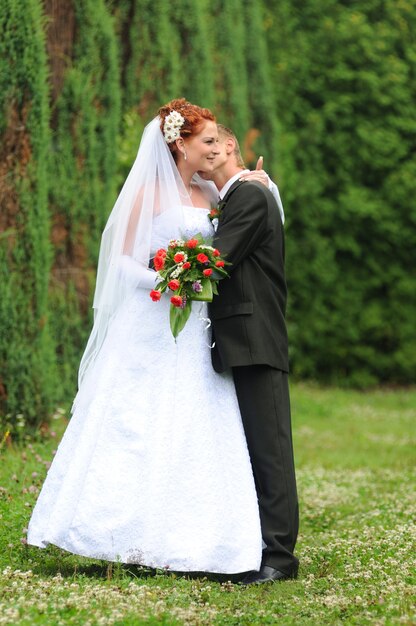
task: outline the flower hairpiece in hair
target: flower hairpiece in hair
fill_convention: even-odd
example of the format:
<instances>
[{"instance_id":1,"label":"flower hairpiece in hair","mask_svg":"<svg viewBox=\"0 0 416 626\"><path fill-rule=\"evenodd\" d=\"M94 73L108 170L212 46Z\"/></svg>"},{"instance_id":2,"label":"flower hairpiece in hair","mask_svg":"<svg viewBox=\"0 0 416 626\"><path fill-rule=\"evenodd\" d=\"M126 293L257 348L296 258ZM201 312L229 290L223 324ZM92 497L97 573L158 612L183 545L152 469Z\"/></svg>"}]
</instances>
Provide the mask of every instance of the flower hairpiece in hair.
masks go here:
<instances>
[{"instance_id":1,"label":"flower hairpiece in hair","mask_svg":"<svg viewBox=\"0 0 416 626\"><path fill-rule=\"evenodd\" d=\"M180 137L180 130L184 123L185 119L180 113L173 109L170 114L166 118L163 127L163 131L164 137L167 143L171 143Z\"/></svg>"}]
</instances>

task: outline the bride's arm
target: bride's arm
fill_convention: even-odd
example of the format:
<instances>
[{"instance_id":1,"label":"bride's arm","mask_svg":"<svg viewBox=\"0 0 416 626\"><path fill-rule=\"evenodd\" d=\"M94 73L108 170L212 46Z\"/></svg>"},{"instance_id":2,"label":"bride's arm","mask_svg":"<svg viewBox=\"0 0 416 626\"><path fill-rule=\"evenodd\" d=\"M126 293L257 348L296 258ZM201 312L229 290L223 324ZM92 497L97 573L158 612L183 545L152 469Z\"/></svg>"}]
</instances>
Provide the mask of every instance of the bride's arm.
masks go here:
<instances>
[{"instance_id":1,"label":"bride's arm","mask_svg":"<svg viewBox=\"0 0 416 626\"><path fill-rule=\"evenodd\" d=\"M285 219L285 218L283 206L278 187L277 186L268 176L269 186L268 184L269 189L275 198L278 206L281 217L282 222L284 225Z\"/></svg>"},{"instance_id":2,"label":"bride's arm","mask_svg":"<svg viewBox=\"0 0 416 626\"><path fill-rule=\"evenodd\" d=\"M256 169L246 173L242 176L240 180L252 181L256 180L268 188L274 196L278 206L281 217L282 222L284 225L285 219L284 210L279 191L277 186L263 169L263 157L259 157L256 165Z\"/></svg>"},{"instance_id":3,"label":"bride's arm","mask_svg":"<svg viewBox=\"0 0 416 626\"><path fill-rule=\"evenodd\" d=\"M136 287L146 289L154 289L159 277L157 272L146 267L128 255L122 255L119 261L119 268L121 277L124 278L131 287L136 288Z\"/></svg>"},{"instance_id":4,"label":"bride's arm","mask_svg":"<svg viewBox=\"0 0 416 626\"><path fill-rule=\"evenodd\" d=\"M143 199L143 190L138 195L131 212L127 228L125 240L122 254L119 260L119 267L120 277L123 279L133 288L153 289L158 281L159 277L157 273L146 265L136 260L133 256L136 233L138 223Z\"/></svg>"}]
</instances>

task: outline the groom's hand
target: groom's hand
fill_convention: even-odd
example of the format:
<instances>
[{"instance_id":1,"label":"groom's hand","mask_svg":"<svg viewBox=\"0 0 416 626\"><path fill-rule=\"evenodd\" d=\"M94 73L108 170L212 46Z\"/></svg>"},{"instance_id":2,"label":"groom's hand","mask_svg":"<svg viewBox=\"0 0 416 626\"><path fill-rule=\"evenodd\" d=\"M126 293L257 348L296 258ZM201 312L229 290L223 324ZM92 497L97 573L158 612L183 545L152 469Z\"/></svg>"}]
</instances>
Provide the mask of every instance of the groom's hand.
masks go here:
<instances>
[{"instance_id":1,"label":"groom's hand","mask_svg":"<svg viewBox=\"0 0 416 626\"><path fill-rule=\"evenodd\" d=\"M258 181L269 189L269 178L267 174L263 169L263 156L259 156L256 166L256 169L244 174L240 179L242 181Z\"/></svg>"}]
</instances>

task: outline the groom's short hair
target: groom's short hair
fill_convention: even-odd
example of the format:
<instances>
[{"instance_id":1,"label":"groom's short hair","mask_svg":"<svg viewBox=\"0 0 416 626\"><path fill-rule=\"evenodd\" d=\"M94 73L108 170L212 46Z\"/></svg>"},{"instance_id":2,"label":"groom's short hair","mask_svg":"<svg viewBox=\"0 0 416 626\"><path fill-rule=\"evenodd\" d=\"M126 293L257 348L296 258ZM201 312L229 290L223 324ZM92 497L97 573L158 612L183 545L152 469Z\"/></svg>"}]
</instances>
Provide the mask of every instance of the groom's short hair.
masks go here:
<instances>
[{"instance_id":1,"label":"groom's short hair","mask_svg":"<svg viewBox=\"0 0 416 626\"><path fill-rule=\"evenodd\" d=\"M234 155L236 159L236 163L238 167L245 167L244 161L241 152L238 140L232 130L221 124L217 124L218 132L222 137L228 137L232 139L235 143Z\"/></svg>"}]
</instances>

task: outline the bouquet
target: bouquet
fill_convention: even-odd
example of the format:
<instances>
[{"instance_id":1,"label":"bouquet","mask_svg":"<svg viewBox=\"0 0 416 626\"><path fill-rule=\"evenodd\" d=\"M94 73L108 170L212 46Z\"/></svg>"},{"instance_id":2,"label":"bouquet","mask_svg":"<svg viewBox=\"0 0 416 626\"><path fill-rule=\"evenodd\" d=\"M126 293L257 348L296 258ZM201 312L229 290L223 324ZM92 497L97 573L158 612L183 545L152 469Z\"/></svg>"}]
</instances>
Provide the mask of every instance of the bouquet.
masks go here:
<instances>
[{"instance_id":1,"label":"bouquet","mask_svg":"<svg viewBox=\"0 0 416 626\"><path fill-rule=\"evenodd\" d=\"M150 296L153 301L159 301L162 294L167 290L172 291L170 313L170 328L175 339L184 327L190 315L193 301L212 301L213 295L218 293L217 288L218 280L229 275L225 268L226 262L222 259L219 251L206 243L201 235L197 234L189 240L170 240L167 249L159 249L154 258L154 266L159 275L160 279L155 288L150 292Z\"/></svg>"}]
</instances>

